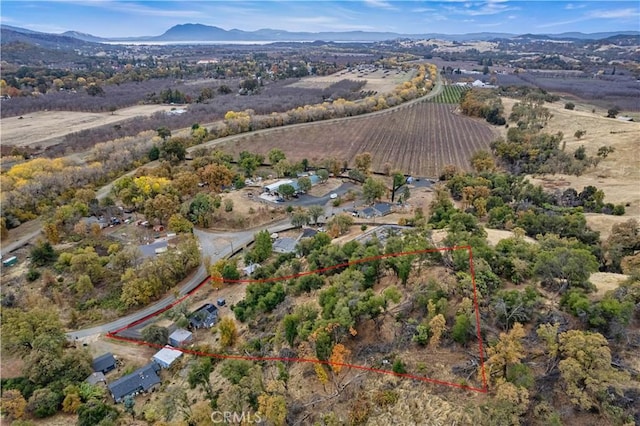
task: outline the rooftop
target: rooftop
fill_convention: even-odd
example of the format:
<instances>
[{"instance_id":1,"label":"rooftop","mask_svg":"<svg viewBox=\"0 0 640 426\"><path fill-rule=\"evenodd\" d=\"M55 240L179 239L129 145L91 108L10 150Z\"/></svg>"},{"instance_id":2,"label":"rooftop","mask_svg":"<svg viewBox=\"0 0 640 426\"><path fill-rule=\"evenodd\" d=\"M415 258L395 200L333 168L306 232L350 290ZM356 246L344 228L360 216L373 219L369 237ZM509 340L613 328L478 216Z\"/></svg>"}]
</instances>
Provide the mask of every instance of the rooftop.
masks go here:
<instances>
[{"instance_id":1,"label":"rooftop","mask_svg":"<svg viewBox=\"0 0 640 426\"><path fill-rule=\"evenodd\" d=\"M167 345L153 356L153 359L159 361L161 365L165 365L169 366L170 365L181 356L182 356L183 352L172 347Z\"/></svg>"},{"instance_id":2,"label":"rooftop","mask_svg":"<svg viewBox=\"0 0 640 426\"><path fill-rule=\"evenodd\" d=\"M129 374L109 384L108 387L115 401L119 402L126 396L142 391L146 391L155 385L161 382L157 374L159 367L154 361Z\"/></svg>"}]
</instances>

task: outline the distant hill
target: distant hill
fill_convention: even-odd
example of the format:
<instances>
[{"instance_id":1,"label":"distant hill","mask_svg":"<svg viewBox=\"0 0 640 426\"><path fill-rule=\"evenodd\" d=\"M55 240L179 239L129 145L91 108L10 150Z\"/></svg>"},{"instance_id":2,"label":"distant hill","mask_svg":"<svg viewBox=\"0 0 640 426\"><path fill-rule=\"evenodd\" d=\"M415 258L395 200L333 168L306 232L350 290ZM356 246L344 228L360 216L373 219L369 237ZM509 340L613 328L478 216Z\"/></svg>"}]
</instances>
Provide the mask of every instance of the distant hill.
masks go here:
<instances>
[{"instance_id":1,"label":"distant hill","mask_svg":"<svg viewBox=\"0 0 640 426\"><path fill-rule=\"evenodd\" d=\"M558 34L528 34L520 35L508 33L493 33L489 32L462 34L426 33L422 34L404 34L389 32L348 31L338 32L291 32L283 30L265 28L254 31L246 31L238 29L225 30L219 27L193 23L174 25L162 34L157 36L106 38L97 37L90 34L73 31L68 31L61 34L50 34L4 25L0 26L3 31L2 44L6 41L4 37L4 30L11 40L23 37L20 41L29 42L44 43L46 38L53 42L61 43L68 39L78 40L90 43L103 43L117 41L124 42L128 41L143 42L185 42L192 41L197 42L254 41L258 42L297 41L307 42L320 40L327 41L363 41L375 42L398 39L437 39L462 42L469 41L485 41L503 39L515 39L541 40L545 39L586 40L599 40L618 36L635 37L640 36L640 31L603 32L588 34L577 32L569 32Z\"/></svg>"}]
</instances>

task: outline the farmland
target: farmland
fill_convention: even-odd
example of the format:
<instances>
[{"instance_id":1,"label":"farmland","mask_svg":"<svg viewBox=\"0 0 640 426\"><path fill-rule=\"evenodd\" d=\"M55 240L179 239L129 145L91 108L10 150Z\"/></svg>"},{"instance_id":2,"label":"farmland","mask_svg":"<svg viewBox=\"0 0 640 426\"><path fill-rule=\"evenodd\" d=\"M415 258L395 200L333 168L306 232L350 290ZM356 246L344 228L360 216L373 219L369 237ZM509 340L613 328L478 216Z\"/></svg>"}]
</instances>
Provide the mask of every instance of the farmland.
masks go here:
<instances>
[{"instance_id":1,"label":"farmland","mask_svg":"<svg viewBox=\"0 0 640 426\"><path fill-rule=\"evenodd\" d=\"M223 150L236 154L244 150L265 154L275 147L286 151L289 159L298 161L306 158L315 164L329 157L351 161L358 153L369 152L373 155L372 170L382 172L386 162L402 172L422 176L436 177L445 165L454 164L463 169L468 169L468 159L475 151L487 148L496 135L491 127L479 121L453 113L451 105L421 102L394 110L368 116L324 123L316 123L244 136L222 145Z\"/></svg>"},{"instance_id":2,"label":"farmland","mask_svg":"<svg viewBox=\"0 0 640 426\"><path fill-rule=\"evenodd\" d=\"M459 103L463 93L468 90L468 87L456 85L448 85L443 87L443 92L430 100L435 103L454 104L458 104Z\"/></svg>"}]
</instances>

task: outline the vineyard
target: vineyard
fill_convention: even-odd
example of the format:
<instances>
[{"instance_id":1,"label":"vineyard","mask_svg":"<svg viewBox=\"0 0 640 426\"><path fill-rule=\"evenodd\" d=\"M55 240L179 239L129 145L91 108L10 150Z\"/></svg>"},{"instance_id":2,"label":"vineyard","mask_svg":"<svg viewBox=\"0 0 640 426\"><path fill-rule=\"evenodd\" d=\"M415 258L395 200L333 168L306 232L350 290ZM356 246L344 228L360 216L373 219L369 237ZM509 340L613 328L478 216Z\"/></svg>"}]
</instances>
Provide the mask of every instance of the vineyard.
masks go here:
<instances>
[{"instance_id":1,"label":"vineyard","mask_svg":"<svg viewBox=\"0 0 640 426\"><path fill-rule=\"evenodd\" d=\"M470 89L465 86L451 85L447 85L443 87L443 91L437 96L431 99L431 102L437 103L448 104L459 104L461 98L464 92Z\"/></svg>"},{"instance_id":2,"label":"vineyard","mask_svg":"<svg viewBox=\"0 0 640 426\"><path fill-rule=\"evenodd\" d=\"M463 169L468 169L470 156L478 150L487 149L496 135L490 126L480 121L453 113L451 105L422 102L392 110L365 116L324 123L305 124L242 136L227 143L220 148L235 155L245 150L266 155L274 147L284 151L290 160L299 161L305 158L312 164L319 164L325 159L333 157L341 161L348 161L353 166L352 160L358 153L369 152L373 155L372 167L374 171L382 172L386 163L403 172L420 176L437 177L445 165L453 164Z\"/></svg>"}]
</instances>

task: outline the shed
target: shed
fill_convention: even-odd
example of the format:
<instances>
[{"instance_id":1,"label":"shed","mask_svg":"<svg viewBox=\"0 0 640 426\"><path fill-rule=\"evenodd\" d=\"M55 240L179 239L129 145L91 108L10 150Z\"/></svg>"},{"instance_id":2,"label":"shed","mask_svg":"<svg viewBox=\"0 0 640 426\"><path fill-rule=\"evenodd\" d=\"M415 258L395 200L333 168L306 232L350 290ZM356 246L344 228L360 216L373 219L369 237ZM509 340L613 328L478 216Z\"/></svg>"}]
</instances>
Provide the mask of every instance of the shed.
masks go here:
<instances>
[{"instance_id":1,"label":"shed","mask_svg":"<svg viewBox=\"0 0 640 426\"><path fill-rule=\"evenodd\" d=\"M88 376L84 381L92 385L101 384L106 384L106 379L105 375L101 372L95 372Z\"/></svg>"},{"instance_id":2,"label":"shed","mask_svg":"<svg viewBox=\"0 0 640 426\"><path fill-rule=\"evenodd\" d=\"M161 382L157 373L161 368L156 362L151 362L128 375L124 376L108 385L108 388L115 402L118 403L122 402L127 395L135 395L142 392L148 392L157 388Z\"/></svg>"},{"instance_id":3,"label":"shed","mask_svg":"<svg viewBox=\"0 0 640 426\"><path fill-rule=\"evenodd\" d=\"M167 345L153 356L151 359L163 368L169 368L183 353L182 351L178 350L171 346Z\"/></svg>"},{"instance_id":4,"label":"shed","mask_svg":"<svg viewBox=\"0 0 640 426\"><path fill-rule=\"evenodd\" d=\"M2 261L3 268L4 267L8 267L13 266L17 264L18 260L16 256L12 256Z\"/></svg>"},{"instance_id":5,"label":"shed","mask_svg":"<svg viewBox=\"0 0 640 426\"><path fill-rule=\"evenodd\" d=\"M169 345L176 347L184 346L192 341L192 334L190 331L180 328L179 328L169 335Z\"/></svg>"},{"instance_id":6,"label":"shed","mask_svg":"<svg viewBox=\"0 0 640 426\"><path fill-rule=\"evenodd\" d=\"M253 263L243 268L243 274L247 276L251 275L254 272L259 268L260 268L261 265L256 263Z\"/></svg>"},{"instance_id":7,"label":"shed","mask_svg":"<svg viewBox=\"0 0 640 426\"><path fill-rule=\"evenodd\" d=\"M92 362L93 371L97 372L106 373L116 368L117 363L115 358L112 353L108 352L96 358Z\"/></svg>"}]
</instances>

